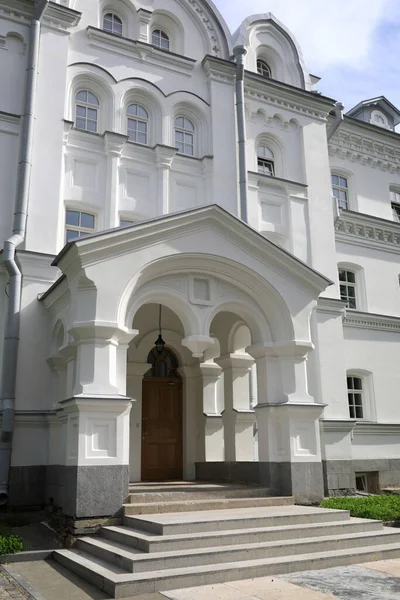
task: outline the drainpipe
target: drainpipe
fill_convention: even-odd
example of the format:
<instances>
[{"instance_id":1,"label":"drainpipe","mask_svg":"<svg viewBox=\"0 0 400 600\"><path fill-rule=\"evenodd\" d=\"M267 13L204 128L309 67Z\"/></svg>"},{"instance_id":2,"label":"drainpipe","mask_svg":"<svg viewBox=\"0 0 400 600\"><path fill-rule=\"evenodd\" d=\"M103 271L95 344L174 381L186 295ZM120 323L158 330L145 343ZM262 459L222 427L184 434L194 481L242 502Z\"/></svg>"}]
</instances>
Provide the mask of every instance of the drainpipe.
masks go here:
<instances>
[{"instance_id":1,"label":"drainpipe","mask_svg":"<svg viewBox=\"0 0 400 600\"><path fill-rule=\"evenodd\" d=\"M245 222L248 222L247 210L248 178L246 160L246 131L245 112L244 89L244 57L247 52L244 46L236 46L233 51L236 62L236 110L238 137L239 171L240 214L240 218Z\"/></svg>"},{"instance_id":2,"label":"drainpipe","mask_svg":"<svg viewBox=\"0 0 400 600\"><path fill-rule=\"evenodd\" d=\"M332 137L339 127L343 120L344 106L342 103L338 102L335 105L335 117L334 121L329 128L327 132L327 136L328 142Z\"/></svg>"},{"instance_id":3,"label":"drainpipe","mask_svg":"<svg viewBox=\"0 0 400 600\"><path fill-rule=\"evenodd\" d=\"M2 402L2 419L0 435L0 505L6 504L8 500L8 483L11 460L12 440L14 428L14 408L20 326L21 292L22 286L22 274L16 260L16 249L25 241L33 142L34 112L36 95L41 19L49 0L36 0L30 28L29 39L28 65L26 75L26 87L23 119L22 117L16 197L12 236L4 242L2 258L9 277L8 288L8 302L3 350L1 387L0 392L0 398Z\"/></svg>"}]
</instances>

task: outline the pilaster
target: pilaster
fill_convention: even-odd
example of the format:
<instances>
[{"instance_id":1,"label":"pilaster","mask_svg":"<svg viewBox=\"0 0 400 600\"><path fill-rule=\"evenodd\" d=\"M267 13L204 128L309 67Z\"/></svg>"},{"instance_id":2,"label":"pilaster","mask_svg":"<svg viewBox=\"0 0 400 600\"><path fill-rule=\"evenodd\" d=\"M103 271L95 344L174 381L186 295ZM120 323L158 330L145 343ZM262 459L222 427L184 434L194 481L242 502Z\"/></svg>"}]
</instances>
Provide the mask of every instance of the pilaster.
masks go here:
<instances>
[{"instance_id":1,"label":"pilaster","mask_svg":"<svg viewBox=\"0 0 400 600\"><path fill-rule=\"evenodd\" d=\"M139 28L138 36L138 40L145 43L151 43L150 36L150 24L152 12L142 8L137 9L138 26Z\"/></svg>"},{"instance_id":2,"label":"pilaster","mask_svg":"<svg viewBox=\"0 0 400 600\"><path fill-rule=\"evenodd\" d=\"M170 173L170 171L175 154L176 156L177 149L168 146L158 145L156 147L156 158L158 170L158 178L159 196L161 204L160 208L161 214L169 214Z\"/></svg>"},{"instance_id":3,"label":"pilaster","mask_svg":"<svg viewBox=\"0 0 400 600\"><path fill-rule=\"evenodd\" d=\"M105 228L113 228L119 226L118 210L119 194L119 174L120 160L124 145L128 139L126 135L105 131L104 136L104 146L107 159L107 191L106 196L107 200L105 214Z\"/></svg>"}]
</instances>

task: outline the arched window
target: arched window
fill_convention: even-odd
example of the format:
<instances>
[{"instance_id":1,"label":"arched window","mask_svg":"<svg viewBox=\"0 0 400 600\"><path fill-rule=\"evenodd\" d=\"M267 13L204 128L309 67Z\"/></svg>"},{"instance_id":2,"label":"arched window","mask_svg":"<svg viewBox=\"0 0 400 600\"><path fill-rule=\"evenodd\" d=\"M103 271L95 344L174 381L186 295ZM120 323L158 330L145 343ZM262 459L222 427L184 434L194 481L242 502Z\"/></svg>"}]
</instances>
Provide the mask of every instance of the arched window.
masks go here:
<instances>
[{"instance_id":1,"label":"arched window","mask_svg":"<svg viewBox=\"0 0 400 600\"><path fill-rule=\"evenodd\" d=\"M157 47L164 50L169 50L170 48L170 42L169 37L163 30L159 29L154 29L152 33L152 44Z\"/></svg>"},{"instance_id":2,"label":"arched window","mask_svg":"<svg viewBox=\"0 0 400 600\"><path fill-rule=\"evenodd\" d=\"M258 59L257 62L257 73L266 78L271 78L272 76L271 69L267 62L266 61L262 59Z\"/></svg>"},{"instance_id":3,"label":"arched window","mask_svg":"<svg viewBox=\"0 0 400 600\"><path fill-rule=\"evenodd\" d=\"M103 30L118 35L122 36L122 21L118 16L113 13L106 13L103 18Z\"/></svg>"},{"instance_id":4,"label":"arched window","mask_svg":"<svg viewBox=\"0 0 400 600\"><path fill-rule=\"evenodd\" d=\"M274 177L275 173L274 155L270 148L264 145L259 145L257 153L257 158L258 172L261 174Z\"/></svg>"},{"instance_id":5,"label":"arched window","mask_svg":"<svg viewBox=\"0 0 400 600\"><path fill-rule=\"evenodd\" d=\"M179 153L191 156L195 155L194 154L194 144L195 128L193 122L186 117L180 116L175 119L175 145L178 149Z\"/></svg>"},{"instance_id":6,"label":"arched window","mask_svg":"<svg viewBox=\"0 0 400 600\"><path fill-rule=\"evenodd\" d=\"M146 361L152 365L150 369L145 373L145 377L175 378L180 378L178 371L177 373L178 362L175 356L168 348L165 347L160 354L155 347L151 350Z\"/></svg>"},{"instance_id":7,"label":"arched window","mask_svg":"<svg viewBox=\"0 0 400 600\"><path fill-rule=\"evenodd\" d=\"M75 124L76 128L96 133L97 131L99 101L95 94L94 94L88 90L82 90L77 92L75 99Z\"/></svg>"},{"instance_id":8,"label":"arched window","mask_svg":"<svg viewBox=\"0 0 400 600\"><path fill-rule=\"evenodd\" d=\"M145 108L139 104L130 104L127 109L127 132L129 141L135 142L146 145L148 140L148 123L149 115Z\"/></svg>"}]
</instances>

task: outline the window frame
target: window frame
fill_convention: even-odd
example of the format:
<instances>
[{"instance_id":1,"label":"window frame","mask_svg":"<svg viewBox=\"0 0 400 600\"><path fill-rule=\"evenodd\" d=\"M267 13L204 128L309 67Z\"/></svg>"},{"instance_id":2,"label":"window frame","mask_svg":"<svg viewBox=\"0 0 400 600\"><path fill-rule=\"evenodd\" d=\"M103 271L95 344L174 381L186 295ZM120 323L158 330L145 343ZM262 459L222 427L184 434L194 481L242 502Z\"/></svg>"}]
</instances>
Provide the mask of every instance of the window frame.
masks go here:
<instances>
[{"instance_id":1,"label":"window frame","mask_svg":"<svg viewBox=\"0 0 400 600\"><path fill-rule=\"evenodd\" d=\"M158 26L156 26L152 29L151 34L151 44L158 49L167 52L169 52L171 48L171 39L169 34L162 28ZM159 34L158 36L160 40L160 43L156 43L154 40L154 36L156 35L156 37L158 33ZM162 44L162 40L166 40L168 43L166 47L165 48Z\"/></svg>"},{"instance_id":2,"label":"window frame","mask_svg":"<svg viewBox=\"0 0 400 600\"><path fill-rule=\"evenodd\" d=\"M350 419L357 420L365 420L364 382L362 377L360 375L351 373L346 373L346 383L348 402L349 415ZM356 402L355 396L360 396L360 401ZM359 382L360 388L355 385L355 381Z\"/></svg>"},{"instance_id":3,"label":"window frame","mask_svg":"<svg viewBox=\"0 0 400 600\"><path fill-rule=\"evenodd\" d=\"M392 218L394 222L400 223L400 190L396 188L390 188L390 198L392 214Z\"/></svg>"},{"instance_id":4,"label":"window frame","mask_svg":"<svg viewBox=\"0 0 400 600\"><path fill-rule=\"evenodd\" d=\"M349 181L349 177L346 175L336 171L331 171L331 182L332 194L336 199L339 210L350 210L350 204ZM334 190L337 190L339 193L339 196L342 191L346 194L346 205L344 206L341 205L341 200L336 194L335 196ZM334 176L338 178L338 182L336 185L333 181ZM346 184L345 186L341 184L341 180L345 180Z\"/></svg>"},{"instance_id":5,"label":"window frame","mask_svg":"<svg viewBox=\"0 0 400 600\"><path fill-rule=\"evenodd\" d=\"M129 218L125 218L125 217L120 215L119 222L119 226L117 227L122 228L129 227L137 223L137 221Z\"/></svg>"},{"instance_id":6,"label":"window frame","mask_svg":"<svg viewBox=\"0 0 400 600\"><path fill-rule=\"evenodd\" d=\"M257 73L266 79L272 79L272 70L269 64L264 58L258 57L256 60L256 65ZM268 74L264 73L265 70Z\"/></svg>"},{"instance_id":7,"label":"window frame","mask_svg":"<svg viewBox=\"0 0 400 600\"><path fill-rule=\"evenodd\" d=\"M273 152L270 147L265 144L259 144L257 148L257 172L262 175L270 177L275 177L275 156ZM267 157L267 152L264 151L269 151L270 155L271 156ZM261 151L263 148L263 154Z\"/></svg>"},{"instance_id":8,"label":"window frame","mask_svg":"<svg viewBox=\"0 0 400 600\"><path fill-rule=\"evenodd\" d=\"M177 153L183 156L187 156L194 157L196 153L196 126L194 122L188 117L183 114L178 114L174 119L174 144L177 149ZM185 128L185 122L191 123L192 129ZM176 125L179 119L183 119L183 126ZM186 146L191 147L191 152L185 152L184 150ZM182 140L177 140L177 134L182 134L183 138ZM192 140L191 143L186 142L186 138L191 136ZM179 149L182 144L183 150Z\"/></svg>"},{"instance_id":9,"label":"window frame","mask_svg":"<svg viewBox=\"0 0 400 600\"><path fill-rule=\"evenodd\" d=\"M127 106L126 111L126 123L127 129L128 141L137 143L145 146L149 146L149 120L150 122L149 111L141 103L137 102L132 102ZM138 115L130 115L128 111L131 106L136 106L137 110L141 109L145 112L147 116L145 117ZM139 131L139 128L133 129L135 128L130 129L129 124L130 121L135 122L137 126L139 123L143 123L145 126L144 131ZM137 139L141 135L145 135L145 141L143 142ZM130 131L136 134L136 139L132 139L131 140Z\"/></svg>"},{"instance_id":10,"label":"window frame","mask_svg":"<svg viewBox=\"0 0 400 600\"><path fill-rule=\"evenodd\" d=\"M123 37L123 33L124 29L123 19L117 14L114 12L108 11L103 14L102 21L102 27L103 31L116 35L120 37ZM108 16L111 16L111 31L110 29L106 29L104 25L105 21ZM114 31L114 21L116 21L120 26L121 31L120 32L116 31Z\"/></svg>"},{"instance_id":11,"label":"window frame","mask_svg":"<svg viewBox=\"0 0 400 600\"><path fill-rule=\"evenodd\" d=\"M355 420L361 420L365 422L376 422L376 411L373 378L373 374L369 371L361 369L356 369L352 368L346 370L346 378L359 378L362 382L362 399L363 417L352 419ZM348 383L346 379L346 385L348 413L350 419L350 413L348 391L352 392L352 390L348 390Z\"/></svg>"},{"instance_id":12,"label":"window frame","mask_svg":"<svg viewBox=\"0 0 400 600\"><path fill-rule=\"evenodd\" d=\"M83 88L76 91L74 97L74 124L75 128L81 131L85 131L91 133L98 133L99 125L99 121L100 101L97 95L88 88ZM78 94L86 93L88 99L90 94L97 100L97 104L93 104L87 100L86 101L78 99ZM91 110L96 113L96 119L88 118L88 111ZM93 130L87 128L88 122L95 122L95 129ZM85 116L81 115L78 115L78 108L83 108L85 111ZM85 120L85 127L78 126L78 120Z\"/></svg>"},{"instance_id":13,"label":"window frame","mask_svg":"<svg viewBox=\"0 0 400 600\"><path fill-rule=\"evenodd\" d=\"M338 265L338 272L339 284L340 296L341 300L347 302L347 308L353 310L359 310L358 303L359 305L359 300L357 287L358 283L357 278L357 273L349 268ZM354 281L348 280L348 275L354 276ZM354 295L349 294L347 290L352 289L354 290ZM346 287L346 294L342 294L342 287ZM341 279L341 272L346 274L345 279ZM350 306L350 301L353 300L354 306Z\"/></svg>"},{"instance_id":14,"label":"window frame","mask_svg":"<svg viewBox=\"0 0 400 600\"><path fill-rule=\"evenodd\" d=\"M76 241L88 235L96 232L97 219L97 215L95 213L89 212L84 209L71 207L65 207L65 219L64 238L66 244L70 242ZM82 215L93 217L93 228L86 227L81 225L82 221ZM68 213L79 213L79 221L78 225L68 223ZM68 239L68 231L75 232L79 235L71 239Z\"/></svg>"}]
</instances>

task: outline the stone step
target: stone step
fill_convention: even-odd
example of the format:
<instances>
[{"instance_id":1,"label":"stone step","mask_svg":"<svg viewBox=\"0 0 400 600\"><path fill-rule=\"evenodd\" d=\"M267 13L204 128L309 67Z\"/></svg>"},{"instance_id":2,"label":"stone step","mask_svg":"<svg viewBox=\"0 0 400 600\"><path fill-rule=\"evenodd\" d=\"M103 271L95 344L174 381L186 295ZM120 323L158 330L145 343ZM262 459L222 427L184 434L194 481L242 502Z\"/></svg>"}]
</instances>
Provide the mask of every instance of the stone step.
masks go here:
<instances>
[{"instance_id":1,"label":"stone step","mask_svg":"<svg viewBox=\"0 0 400 600\"><path fill-rule=\"evenodd\" d=\"M87 555L93 555L131 573L162 571L178 568L255 560L269 558L349 549L395 543L400 544L400 532L389 528L382 529L378 531L327 536L319 536L306 539L300 539L258 543L242 545L238 544L231 546L187 550L183 555L181 550L149 554L132 550L126 546L97 537L79 539L76 546L78 551L82 551Z\"/></svg>"},{"instance_id":2,"label":"stone step","mask_svg":"<svg viewBox=\"0 0 400 600\"><path fill-rule=\"evenodd\" d=\"M150 488L146 491L139 491L139 488L129 494L127 504L157 503L161 503L175 501L188 501L214 499L246 498L263 497L274 497L273 489L268 488L241 486L204 486L199 489L183 488L178 487L167 490L163 489L158 489L154 491Z\"/></svg>"},{"instance_id":3,"label":"stone step","mask_svg":"<svg viewBox=\"0 0 400 600\"><path fill-rule=\"evenodd\" d=\"M254 507L222 510L205 510L196 512L155 514L151 514L144 516L126 516L123 520L124 526L137 530L158 535L170 535L215 532L263 527L273 527L350 520L350 515L349 511L289 505L276 506Z\"/></svg>"},{"instance_id":4,"label":"stone step","mask_svg":"<svg viewBox=\"0 0 400 600\"><path fill-rule=\"evenodd\" d=\"M293 505L293 497L250 497L248 498L219 498L199 500L164 501L152 502L147 502L123 505L124 513L125 516L161 513L181 512L242 508L263 507L287 505Z\"/></svg>"},{"instance_id":5,"label":"stone step","mask_svg":"<svg viewBox=\"0 0 400 600\"><path fill-rule=\"evenodd\" d=\"M223 531L214 531L203 533L168 535L157 535L121 526L106 526L101 529L100 534L105 539L122 544L130 548L149 553L165 552L169 551L234 545L239 539L241 544L247 544L313 537L317 535L326 536L347 534L381 530L383 525L379 521L364 519L353 519L328 523L322 522L309 524L283 525L276 527L263 527Z\"/></svg>"},{"instance_id":6,"label":"stone step","mask_svg":"<svg viewBox=\"0 0 400 600\"><path fill-rule=\"evenodd\" d=\"M332 551L315 552L293 556L267 558L237 562L174 568L163 571L156 571L137 573L123 573L116 567L80 550L58 550L53 553L54 559L64 566L98 587L115 599L141 594L215 583L275 575L303 570L318 569L400 557L400 546L398 542L393 544L381 544L360 548L343 549Z\"/></svg>"}]
</instances>

